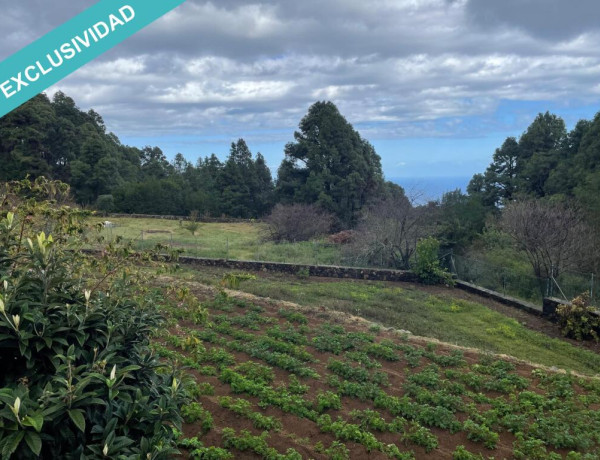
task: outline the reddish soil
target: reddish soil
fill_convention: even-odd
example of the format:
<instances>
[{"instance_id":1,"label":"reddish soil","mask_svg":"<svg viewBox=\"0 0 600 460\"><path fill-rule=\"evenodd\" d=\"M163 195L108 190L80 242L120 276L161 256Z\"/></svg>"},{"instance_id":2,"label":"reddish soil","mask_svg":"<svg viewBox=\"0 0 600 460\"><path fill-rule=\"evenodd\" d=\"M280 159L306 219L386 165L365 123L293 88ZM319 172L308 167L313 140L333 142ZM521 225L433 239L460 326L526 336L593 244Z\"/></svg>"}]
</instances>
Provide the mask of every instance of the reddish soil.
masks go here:
<instances>
[{"instance_id":1,"label":"reddish soil","mask_svg":"<svg viewBox=\"0 0 600 460\"><path fill-rule=\"evenodd\" d=\"M236 431L247 430L256 435L261 433L249 420L221 407L218 403L218 396L228 396L244 398L253 404L252 410L279 419L284 426L280 432L271 431L268 440L269 445L283 454L290 447L298 451L303 458L326 459L326 455L316 452L314 446L319 441L327 448L335 439L332 433L322 433L314 422L292 415L272 406L265 409L258 407L258 398L232 393L229 385L222 384L217 377L203 376L191 371L198 381L211 383L215 389L215 395L200 397L199 402L211 412L214 420L214 428L205 435L200 434L199 425L186 423L183 430L186 437L198 436L205 446L223 446L222 428L233 427ZM482 444L469 441L464 431L454 434L438 428L431 428L439 442L439 447L430 453L412 443L405 446L401 443L399 434L373 432L380 441L387 444L397 444L401 450L413 450L416 459L451 459L456 446L463 445L471 452L480 453L485 457L508 458L512 456L514 436L506 431L501 432L496 450L485 449ZM323 322L339 323L348 331L358 331L367 332L369 323L359 318L318 308L299 307L285 302L274 302L242 293L229 293L238 297L242 297L265 309L261 316L277 319L271 324L261 326L263 331L243 330L247 333L261 335L266 328L278 323L282 325L287 322L278 313L279 308L296 309L308 318L308 330L313 334ZM556 326L542 319L459 290L451 290L451 296L480 303L527 324L531 328L559 338ZM420 367L408 370L405 360L394 362L380 360L381 370L388 374L391 386L382 388L390 395L401 397L404 393L402 388L407 376L418 372L430 362L422 357ZM313 400L319 391L334 391L326 382L326 377L332 373L326 368L329 358L343 359L339 356L318 351L311 346L305 346L318 362L306 363L321 375L321 379L301 379L302 383L310 386L306 399ZM332 419L342 416L345 420L350 421L349 412L355 409L373 409L373 401L361 401L354 398L342 397L342 410L329 410ZM352 459L384 459L389 457L378 451L368 453L364 446L351 442L345 442ZM537 379L532 377L532 366L516 361L515 373L531 380L530 390L540 392ZM189 283L192 290L201 299L211 299L214 290L210 287ZM289 383L289 373L273 366L275 377L273 386ZM237 364L249 361L262 362L246 353L227 350L235 356ZM468 364L479 363L480 357L476 351L464 349L464 357ZM377 342L386 339L399 343L399 335L389 331L382 331L377 336ZM448 354L459 347L436 343L435 354ZM184 328L199 328L189 322L182 322L180 327L173 328L170 332L176 335L185 335ZM446 295L450 292L442 287L417 287L435 295ZM424 348L426 339L412 337L407 339L412 346ZM259 458L256 454L249 452L234 452L236 459ZM393 417L384 409L378 409L389 423ZM241 308L226 315L243 315L247 311ZM467 416L459 412L455 416L462 422ZM490 397L503 396L499 393L487 392ZM490 409L482 405L481 410ZM204 344L209 349L211 344ZM224 313L220 311L211 314Z\"/></svg>"}]
</instances>

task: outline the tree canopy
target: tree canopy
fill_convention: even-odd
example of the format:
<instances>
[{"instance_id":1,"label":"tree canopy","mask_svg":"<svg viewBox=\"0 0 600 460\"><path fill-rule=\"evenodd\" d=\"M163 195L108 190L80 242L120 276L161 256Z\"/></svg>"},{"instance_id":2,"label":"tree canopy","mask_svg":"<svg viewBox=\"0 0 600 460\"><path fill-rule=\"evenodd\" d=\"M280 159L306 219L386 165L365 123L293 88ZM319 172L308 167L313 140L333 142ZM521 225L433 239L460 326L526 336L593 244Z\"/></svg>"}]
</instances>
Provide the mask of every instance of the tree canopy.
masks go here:
<instances>
[{"instance_id":1,"label":"tree canopy","mask_svg":"<svg viewBox=\"0 0 600 460\"><path fill-rule=\"evenodd\" d=\"M343 225L349 225L356 221L359 212L368 201L380 192L383 180L380 158L376 153L372 145L360 136L340 113L336 106L330 102L317 102L309 108L307 115L301 120L298 131L294 133L295 142L288 143L285 148L285 157L278 171L277 186L277 199L284 203L298 203L315 204L336 215Z\"/></svg>"},{"instance_id":2,"label":"tree canopy","mask_svg":"<svg viewBox=\"0 0 600 460\"><path fill-rule=\"evenodd\" d=\"M42 176L63 181L71 185L74 197L79 204L97 206L106 212L113 211L138 213L187 215L193 209L204 215L219 216L225 214L234 217L260 217L268 213L273 204L274 183L264 158L260 153L254 158L243 138L232 144L230 155L223 164L215 155L199 160L195 166L178 153L171 163L159 147L147 146L141 149L123 145L115 135L107 132L102 117L93 110L82 112L71 98L58 91L51 100L44 94L39 95L0 119L0 181L20 180L28 176L34 179Z\"/></svg>"}]
</instances>

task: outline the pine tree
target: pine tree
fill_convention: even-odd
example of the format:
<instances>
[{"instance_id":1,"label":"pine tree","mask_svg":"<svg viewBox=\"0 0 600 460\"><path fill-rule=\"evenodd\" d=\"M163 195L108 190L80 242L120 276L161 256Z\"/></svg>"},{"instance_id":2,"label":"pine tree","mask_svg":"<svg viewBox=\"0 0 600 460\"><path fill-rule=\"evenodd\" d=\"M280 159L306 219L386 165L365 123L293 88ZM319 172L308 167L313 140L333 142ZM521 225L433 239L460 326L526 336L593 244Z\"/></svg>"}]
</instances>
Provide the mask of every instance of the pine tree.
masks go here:
<instances>
[{"instance_id":1,"label":"pine tree","mask_svg":"<svg viewBox=\"0 0 600 460\"><path fill-rule=\"evenodd\" d=\"M383 181L380 160L373 147L359 135L340 113L332 102L316 102L299 124L300 131L294 132L295 142L287 144L285 148L285 157L278 171L277 188L278 199L285 203L298 202L318 205L337 216L343 226L350 226L355 222L361 209L381 188Z\"/></svg>"}]
</instances>

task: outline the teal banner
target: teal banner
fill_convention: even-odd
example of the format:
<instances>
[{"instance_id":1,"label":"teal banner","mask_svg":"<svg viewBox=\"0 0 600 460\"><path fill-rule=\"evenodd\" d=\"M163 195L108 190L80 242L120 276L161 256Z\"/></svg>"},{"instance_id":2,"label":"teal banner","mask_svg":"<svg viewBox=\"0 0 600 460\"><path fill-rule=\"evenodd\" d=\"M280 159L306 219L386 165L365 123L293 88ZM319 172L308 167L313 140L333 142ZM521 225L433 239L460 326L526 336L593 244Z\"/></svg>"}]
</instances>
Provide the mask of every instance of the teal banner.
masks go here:
<instances>
[{"instance_id":1,"label":"teal banner","mask_svg":"<svg viewBox=\"0 0 600 460\"><path fill-rule=\"evenodd\" d=\"M184 0L101 0L95 5L56 29L0 63L0 117L5 115L22 104L61 80L76 70L186 1ZM52 2L42 2L43 7L52 8Z\"/></svg>"}]
</instances>

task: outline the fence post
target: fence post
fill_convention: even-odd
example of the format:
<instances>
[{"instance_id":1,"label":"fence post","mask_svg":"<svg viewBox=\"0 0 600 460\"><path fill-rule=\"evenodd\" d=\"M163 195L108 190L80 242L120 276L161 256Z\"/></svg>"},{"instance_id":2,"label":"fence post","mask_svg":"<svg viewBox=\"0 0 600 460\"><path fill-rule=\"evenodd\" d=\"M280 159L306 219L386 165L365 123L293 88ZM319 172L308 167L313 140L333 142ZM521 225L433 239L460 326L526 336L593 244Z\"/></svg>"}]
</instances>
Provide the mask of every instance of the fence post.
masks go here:
<instances>
[{"instance_id":1,"label":"fence post","mask_svg":"<svg viewBox=\"0 0 600 460\"><path fill-rule=\"evenodd\" d=\"M230 259L229 258L229 240L227 236L226 243L226 260Z\"/></svg>"},{"instance_id":2,"label":"fence post","mask_svg":"<svg viewBox=\"0 0 600 460\"><path fill-rule=\"evenodd\" d=\"M594 273L591 273L590 293L590 301L594 302Z\"/></svg>"}]
</instances>

